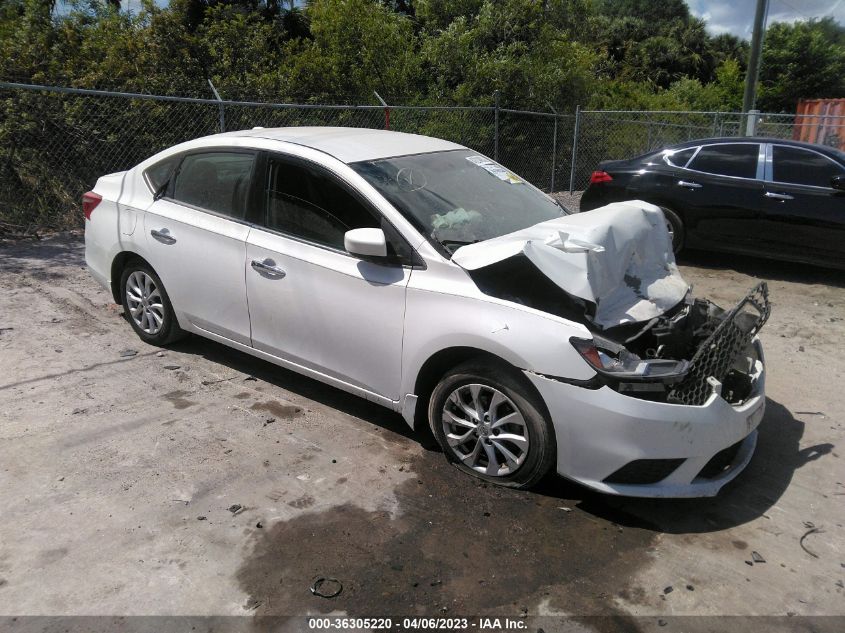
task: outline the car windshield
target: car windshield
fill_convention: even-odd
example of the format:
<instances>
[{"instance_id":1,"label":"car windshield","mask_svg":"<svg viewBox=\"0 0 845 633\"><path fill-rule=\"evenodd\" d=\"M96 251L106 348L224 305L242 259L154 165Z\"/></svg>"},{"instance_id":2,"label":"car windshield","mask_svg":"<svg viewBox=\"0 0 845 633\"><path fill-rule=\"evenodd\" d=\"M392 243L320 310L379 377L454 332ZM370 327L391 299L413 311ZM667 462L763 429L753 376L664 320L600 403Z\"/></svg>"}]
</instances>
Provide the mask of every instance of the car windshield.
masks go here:
<instances>
[{"instance_id":1,"label":"car windshield","mask_svg":"<svg viewBox=\"0 0 845 633\"><path fill-rule=\"evenodd\" d=\"M505 235L566 214L565 210L550 198L495 162L470 150L454 150L389 158L356 163L350 166L372 185L428 238L452 253L461 246Z\"/></svg>"}]
</instances>

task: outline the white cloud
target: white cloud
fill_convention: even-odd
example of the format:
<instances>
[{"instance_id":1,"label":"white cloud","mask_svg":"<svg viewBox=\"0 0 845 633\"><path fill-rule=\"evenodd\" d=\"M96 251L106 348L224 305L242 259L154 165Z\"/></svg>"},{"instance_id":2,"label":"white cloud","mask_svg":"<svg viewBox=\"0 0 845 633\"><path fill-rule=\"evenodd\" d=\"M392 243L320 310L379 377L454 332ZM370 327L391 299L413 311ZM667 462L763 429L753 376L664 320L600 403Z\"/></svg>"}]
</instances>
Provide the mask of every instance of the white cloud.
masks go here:
<instances>
[{"instance_id":1,"label":"white cloud","mask_svg":"<svg viewBox=\"0 0 845 633\"><path fill-rule=\"evenodd\" d=\"M743 38L750 38L752 29L756 2L752 0L687 0L692 13L706 22L707 29L711 34L731 33ZM841 23L845 23L845 0L769 0L767 24L775 22L792 22L830 16Z\"/></svg>"}]
</instances>

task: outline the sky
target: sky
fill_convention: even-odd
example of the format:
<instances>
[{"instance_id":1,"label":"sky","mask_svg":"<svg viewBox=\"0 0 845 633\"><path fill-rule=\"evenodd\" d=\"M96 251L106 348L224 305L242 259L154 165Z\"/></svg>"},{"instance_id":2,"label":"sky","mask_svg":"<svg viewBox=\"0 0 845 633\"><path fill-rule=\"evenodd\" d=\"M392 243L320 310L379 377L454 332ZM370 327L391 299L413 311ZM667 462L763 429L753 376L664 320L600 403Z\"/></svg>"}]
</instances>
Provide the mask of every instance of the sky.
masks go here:
<instances>
[{"instance_id":1,"label":"sky","mask_svg":"<svg viewBox=\"0 0 845 633\"><path fill-rule=\"evenodd\" d=\"M686 0L692 14L705 20L707 29L712 34L731 33L743 39L750 39L753 23L756 0ZM769 0L767 24L779 21L786 22L831 16L841 24L845 24L845 0ZM140 0L123 0L123 9L138 10L141 4ZM63 0L59 0L58 9L61 14L70 8ZM169 0L155 0L161 6L166 5Z\"/></svg>"},{"instance_id":2,"label":"sky","mask_svg":"<svg viewBox=\"0 0 845 633\"><path fill-rule=\"evenodd\" d=\"M688 5L694 15L705 20L707 29L712 34L731 33L744 39L750 39L756 5L756 0L687 0ZM831 16L841 24L845 24L845 0L769 0L767 24L775 22L791 22Z\"/></svg>"}]
</instances>

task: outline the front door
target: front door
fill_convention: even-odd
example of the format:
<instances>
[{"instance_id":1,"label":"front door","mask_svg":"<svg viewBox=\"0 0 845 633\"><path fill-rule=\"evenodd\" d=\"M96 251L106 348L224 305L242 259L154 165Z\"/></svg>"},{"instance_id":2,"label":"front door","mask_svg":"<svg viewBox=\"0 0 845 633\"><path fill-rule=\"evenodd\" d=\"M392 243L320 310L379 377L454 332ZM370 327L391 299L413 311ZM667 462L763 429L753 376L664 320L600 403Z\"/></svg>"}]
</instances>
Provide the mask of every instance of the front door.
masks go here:
<instances>
[{"instance_id":1,"label":"front door","mask_svg":"<svg viewBox=\"0 0 845 633\"><path fill-rule=\"evenodd\" d=\"M265 207L264 229L254 228L247 239L246 280L254 347L365 392L395 401L400 398L402 344L406 289L412 269L399 263L384 265L351 257L343 248L343 236L348 229L383 226L379 213L322 167L309 162L280 155L270 155L263 170Z\"/></svg>"},{"instance_id":2,"label":"front door","mask_svg":"<svg viewBox=\"0 0 845 633\"><path fill-rule=\"evenodd\" d=\"M773 247L773 253L782 253L792 258L841 264L845 263L845 193L830 187L830 177L845 174L845 167L818 152L793 146L774 144L769 146L771 168L766 179L764 196L765 206L759 231L762 239Z\"/></svg>"}]
</instances>

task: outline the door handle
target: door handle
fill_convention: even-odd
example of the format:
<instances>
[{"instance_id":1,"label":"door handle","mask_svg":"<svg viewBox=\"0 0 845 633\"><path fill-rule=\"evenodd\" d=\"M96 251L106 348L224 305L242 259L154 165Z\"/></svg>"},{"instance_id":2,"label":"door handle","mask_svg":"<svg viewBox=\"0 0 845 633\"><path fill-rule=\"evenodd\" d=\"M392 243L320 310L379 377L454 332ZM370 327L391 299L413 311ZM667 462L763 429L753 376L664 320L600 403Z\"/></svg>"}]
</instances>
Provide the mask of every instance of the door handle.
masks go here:
<instances>
[{"instance_id":1,"label":"door handle","mask_svg":"<svg viewBox=\"0 0 845 633\"><path fill-rule=\"evenodd\" d=\"M764 195L765 197L782 201L791 200L795 198L790 195L781 193L767 191Z\"/></svg>"},{"instance_id":2,"label":"door handle","mask_svg":"<svg viewBox=\"0 0 845 633\"><path fill-rule=\"evenodd\" d=\"M678 186L684 187L690 189L698 189L702 188L702 185L694 182L685 181L680 179L677 183Z\"/></svg>"},{"instance_id":3,"label":"door handle","mask_svg":"<svg viewBox=\"0 0 845 633\"><path fill-rule=\"evenodd\" d=\"M159 230L154 229L150 231L151 236L157 240L165 244L172 244L176 242L176 239L172 236L167 228L164 228Z\"/></svg>"},{"instance_id":4,"label":"door handle","mask_svg":"<svg viewBox=\"0 0 845 633\"><path fill-rule=\"evenodd\" d=\"M286 276L286 272L275 265L275 262L271 259L268 258L263 261L252 260L251 267L259 273L263 273L276 278L282 278Z\"/></svg>"}]
</instances>

